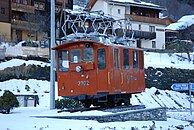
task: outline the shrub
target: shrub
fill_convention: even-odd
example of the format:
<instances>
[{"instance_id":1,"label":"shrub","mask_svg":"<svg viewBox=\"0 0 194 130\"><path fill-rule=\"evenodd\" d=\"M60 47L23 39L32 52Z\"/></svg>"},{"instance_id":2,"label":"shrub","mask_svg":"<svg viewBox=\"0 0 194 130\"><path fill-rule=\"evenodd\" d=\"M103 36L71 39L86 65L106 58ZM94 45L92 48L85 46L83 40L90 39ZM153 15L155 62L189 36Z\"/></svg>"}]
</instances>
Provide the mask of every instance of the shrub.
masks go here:
<instances>
[{"instance_id":1,"label":"shrub","mask_svg":"<svg viewBox=\"0 0 194 130\"><path fill-rule=\"evenodd\" d=\"M82 103L78 101L73 99L66 98L64 99L59 99L55 100L55 108L59 109L70 108L72 109L79 108L83 107Z\"/></svg>"},{"instance_id":2,"label":"shrub","mask_svg":"<svg viewBox=\"0 0 194 130\"><path fill-rule=\"evenodd\" d=\"M0 109L3 113L8 114L11 112L9 111L15 107L19 107L19 103L16 97L13 93L8 90L5 90L4 94L2 94L4 95L0 97Z\"/></svg>"}]
</instances>

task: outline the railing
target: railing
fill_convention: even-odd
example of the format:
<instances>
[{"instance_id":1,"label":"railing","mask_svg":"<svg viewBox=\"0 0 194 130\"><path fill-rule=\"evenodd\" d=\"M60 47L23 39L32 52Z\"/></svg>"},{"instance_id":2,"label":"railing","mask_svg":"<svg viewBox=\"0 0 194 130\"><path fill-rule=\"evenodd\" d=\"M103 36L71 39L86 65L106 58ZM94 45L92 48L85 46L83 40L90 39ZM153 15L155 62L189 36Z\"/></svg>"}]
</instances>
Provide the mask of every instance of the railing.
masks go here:
<instances>
[{"instance_id":1,"label":"railing","mask_svg":"<svg viewBox=\"0 0 194 130\"><path fill-rule=\"evenodd\" d=\"M11 24L12 28L17 29L27 30L36 31L36 24L31 22L24 21L12 19L11 22Z\"/></svg>"},{"instance_id":2,"label":"railing","mask_svg":"<svg viewBox=\"0 0 194 130\"><path fill-rule=\"evenodd\" d=\"M32 47L24 47L18 46L15 46L11 47L7 47L6 49L5 56L19 56L23 55L30 56L28 55L36 56L49 57L49 48Z\"/></svg>"},{"instance_id":3,"label":"railing","mask_svg":"<svg viewBox=\"0 0 194 130\"><path fill-rule=\"evenodd\" d=\"M17 11L23 12L34 13L35 8L33 7L35 6L28 5L17 3L11 3L11 9Z\"/></svg>"},{"instance_id":4,"label":"railing","mask_svg":"<svg viewBox=\"0 0 194 130\"><path fill-rule=\"evenodd\" d=\"M151 40L156 38L156 32L141 31L135 30L126 30L126 35L127 37L131 37L137 39L147 39ZM116 29L116 34L119 38L120 37L123 35L123 31L120 29Z\"/></svg>"},{"instance_id":5,"label":"railing","mask_svg":"<svg viewBox=\"0 0 194 130\"><path fill-rule=\"evenodd\" d=\"M125 17L130 19L132 21L144 22L158 24L162 24L167 25L168 24L167 20L165 20L157 18L146 17L144 16L132 15L126 14Z\"/></svg>"},{"instance_id":6,"label":"railing","mask_svg":"<svg viewBox=\"0 0 194 130\"><path fill-rule=\"evenodd\" d=\"M151 40L156 38L156 32L152 32L140 31L134 30L134 38L144 39L148 39Z\"/></svg>"},{"instance_id":7,"label":"railing","mask_svg":"<svg viewBox=\"0 0 194 130\"><path fill-rule=\"evenodd\" d=\"M3 47L0 47L0 59L4 59L5 57L6 48L5 47L1 48Z\"/></svg>"}]
</instances>

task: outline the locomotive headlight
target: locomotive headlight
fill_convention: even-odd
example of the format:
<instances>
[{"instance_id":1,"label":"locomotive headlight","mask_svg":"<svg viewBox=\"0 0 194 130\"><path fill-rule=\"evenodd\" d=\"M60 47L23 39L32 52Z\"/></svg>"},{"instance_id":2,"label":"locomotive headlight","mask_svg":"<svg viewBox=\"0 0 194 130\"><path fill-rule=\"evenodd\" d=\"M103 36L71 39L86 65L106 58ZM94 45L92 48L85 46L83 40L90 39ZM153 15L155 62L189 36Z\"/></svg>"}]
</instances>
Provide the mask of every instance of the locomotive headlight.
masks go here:
<instances>
[{"instance_id":1,"label":"locomotive headlight","mask_svg":"<svg viewBox=\"0 0 194 130\"><path fill-rule=\"evenodd\" d=\"M82 71L82 67L80 66L76 66L76 72L81 72Z\"/></svg>"}]
</instances>

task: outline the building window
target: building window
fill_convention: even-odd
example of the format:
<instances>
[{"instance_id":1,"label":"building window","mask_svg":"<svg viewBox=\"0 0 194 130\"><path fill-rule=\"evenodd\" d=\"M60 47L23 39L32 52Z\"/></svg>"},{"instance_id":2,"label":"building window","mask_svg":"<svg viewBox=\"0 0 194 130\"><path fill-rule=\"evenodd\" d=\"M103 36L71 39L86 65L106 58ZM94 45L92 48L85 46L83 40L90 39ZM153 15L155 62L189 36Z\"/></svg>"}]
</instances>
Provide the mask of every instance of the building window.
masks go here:
<instances>
[{"instance_id":1,"label":"building window","mask_svg":"<svg viewBox=\"0 0 194 130\"><path fill-rule=\"evenodd\" d=\"M155 32L155 26L149 26L149 31L151 32Z\"/></svg>"},{"instance_id":2,"label":"building window","mask_svg":"<svg viewBox=\"0 0 194 130\"><path fill-rule=\"evenodd\" d=\"M23 0L23 4L27 4L26 5L28 4L27 0Z\"/></svg>"},{"instance_id":3,"label":"building window","mask_svg":"<svg viewBox=\"0 0 194 130\"><path fill-rule=\"evenodd\" d=\"M85 25L83 25L87 28L89 28L89 22L85 22Z\"/></svg>"},{"instance_id":4,"label":"building window","mask_svg":"<svg viewBox=\"0 0 194 130\"><path fill-rule=\"evenodd\" d=\"M118 10L118 14L121 14L121 10L119 8Z\"/></svg>"},{"instance_id":5,"label":"building window","mask_svg":"<svg viewBox=\"0 0 194 130\"><path fill-rule=\"evenodd\" d=\"M55 6L55 12L58 13L62 10L62 7L60 6Z\"/></svg>"},{"instance_id":6,"label":"building window","mask_svg":"<svg viewBox=\"0 0 194 130\"><path fill-rule=\"evenodd\" d=\"M5 14L5 8L0 8L0 12L1 14Z\"/></svg>"},{"instance_id":7,"label":"building window","mask_svg":"<svg viewBox=\"0 0 194 130\"><path fill-rule=\"evenodd\" d=\"M141 30L141 25L139 23L139 30Z\"/></svg>"},{"instance_id":8,"label":"building window","mask_svg":"<svg viewBox=\"0 0 194 130\"><path fill-rule=\"evenodd\" d=\"M37 11L39 9L39 5L38 2L34 2L34 6Z\"/></svg>"},{"instance_id":9,"label":"building window","mask_svg":"<svg viewBox=\"0 0 194 130\"><path fill-rule=\"evenodd\" d=\"M20 0L16 0L16 3L20 3Z\"/></svg>"},{"instance_id":10,"label":"building window","mask_svg":"<svg viewBox=\"0 0 194 130\"><path fill-rule=\"evenodd\" d=\"M131 25L128 25L127 23L126 28L127 30L131 30L132 29Z\"/></svg>"},{"instance_id":11,"label":"building window","mask_svg":"<svg viewBox=\"0 0 194 130\"><path fill-rule=\"evenodd\" d=\"M156 41L152 41L152 48L156 48Z\"/></svg>"},{"instance_id":12,"label":"building window","mask_svg":"<svg viewBox=\"0 0 194 130\"><path fill-rule=\"evenodd\" d=\"M45 3L40 3L39 6L39 10L45 10Z\"/></svg>"},{"instance_id":13,"label":"building window","mask_svg":"<svg viewBox=\"0 0 194 130\"><path fill-rule=\"evenodd\" d=\"M82 24L82 22L78 21L78 27L83 27Z\"/></svg>"},{"instance_id":14,"label":"building window","mask_svg":"<svg viewBox=\"0 0 194 130\"><path fill-rule=\"evenodd\" d=\"M39 2L34 2L34 6L36 10L40 10L44 11L45 9L45 3Z\"/></svg>"}]
</instances>

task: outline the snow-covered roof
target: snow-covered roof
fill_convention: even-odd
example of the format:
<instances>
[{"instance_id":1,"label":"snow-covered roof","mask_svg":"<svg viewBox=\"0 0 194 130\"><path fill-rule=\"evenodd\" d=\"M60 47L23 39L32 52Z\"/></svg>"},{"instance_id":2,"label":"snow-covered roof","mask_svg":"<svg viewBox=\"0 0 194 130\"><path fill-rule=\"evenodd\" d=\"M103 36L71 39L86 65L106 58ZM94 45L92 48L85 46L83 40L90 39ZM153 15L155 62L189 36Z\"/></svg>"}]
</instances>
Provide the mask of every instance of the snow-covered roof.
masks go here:
<instances>
[{"instance_id":1,"label":"snow-covered roof","mask_svg":"<svg viewBox=\"0 0 194 130\"><path fill-rule=\"evenodd\" d=\"M194 15L187 15L185 16L184 16L177 21L176 23L171 24L165 28L167 29L165 30L181 30L185 29L190 26L194 24Z\"/></svg>"},{"instance_id":2,"label":"snow-covered roof","mask_svg":"<svg viewBox=\"0 0 194 130\"><path fill-rule=\"evenodd\" d=\"M129 6L130 4L134 6L138 6L143 7L156 9L163 10L165 9L159 5L157 5L152 3L144 2L140 0L111 0L111 2L115 2L124 3L126 6L126 2Z\"/></svg>"},{"instance_id":3,"label":"snow-covered roof","mask_svg":"<svg viewBox=\"0 0 194 130\"><path fill-rule=\"evenodd\" d=\"M140 0L108 0L108 1L110 4L113 3L119 4L123 6L134 6L148 8L160 10L165 10L165 8L160 6L161 5L157 5L152 3L144 2ZM98 0L89 0L89 1L86 7L87 8L91 9L95 4L97 1Z\"/></svg>"}]
</instances>

